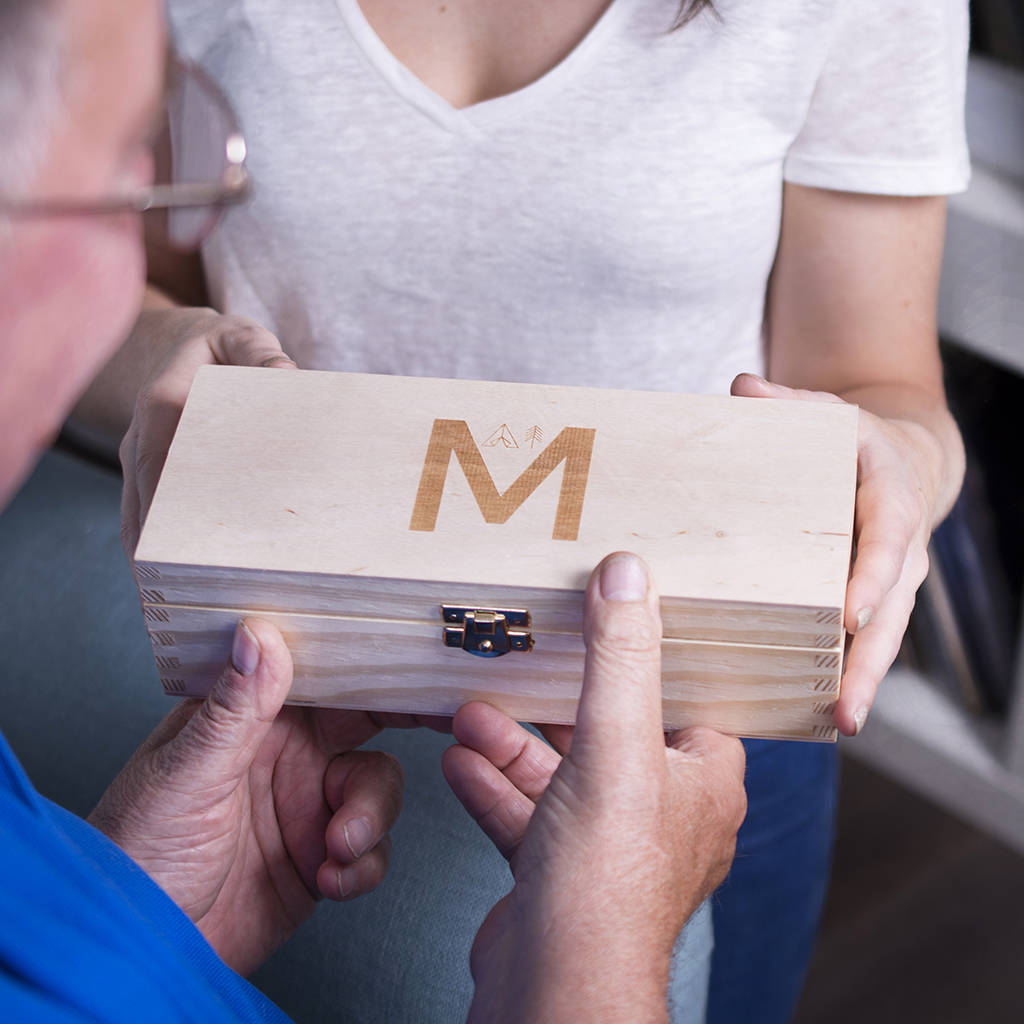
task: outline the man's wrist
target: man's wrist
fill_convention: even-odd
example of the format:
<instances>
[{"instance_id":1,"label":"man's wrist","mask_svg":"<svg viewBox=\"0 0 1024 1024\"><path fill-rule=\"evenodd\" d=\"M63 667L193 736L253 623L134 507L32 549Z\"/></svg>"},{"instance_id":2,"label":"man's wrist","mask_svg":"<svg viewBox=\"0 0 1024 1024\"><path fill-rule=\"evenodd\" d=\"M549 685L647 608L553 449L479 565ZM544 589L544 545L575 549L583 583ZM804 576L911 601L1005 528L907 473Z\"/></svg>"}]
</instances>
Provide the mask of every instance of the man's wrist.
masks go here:
<instances>
[{"instance_id":1,"label":"man's wrist","mask_svg":"<svg viewBox=\"0 0 1024 1024\"><path fill-rule=\"evenodd\" d=\"M506 921L507 931L491 948L492 956L477 959L474 972L477 988L470 1020L509 1024L528 1021L538 1024L576 1019L609 1024L626 1020L640 1024L660 1024L668 1021L667 994L673 937L669 938L661 924L621 920L606 908L595 914L541 904L542 913Z\"/></svg>"}]
</instances>

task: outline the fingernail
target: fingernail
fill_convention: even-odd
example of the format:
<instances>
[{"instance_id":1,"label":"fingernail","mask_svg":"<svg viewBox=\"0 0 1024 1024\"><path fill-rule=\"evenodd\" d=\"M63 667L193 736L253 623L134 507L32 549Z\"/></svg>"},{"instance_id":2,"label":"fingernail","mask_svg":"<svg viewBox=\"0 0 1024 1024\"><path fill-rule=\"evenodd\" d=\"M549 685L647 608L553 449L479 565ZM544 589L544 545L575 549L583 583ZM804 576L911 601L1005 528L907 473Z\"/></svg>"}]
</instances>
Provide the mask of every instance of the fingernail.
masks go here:
<instances>
[{"instance_id":1,"label":"fingernail","mask_svg":"<svg viewBox=\"0 0 1024 1024\"><path fill-rule=\"evenodd\" d=\"M860 609L857 615L857 628L858 632L867 626L872 620L874 613L874 609L871 607L865 607Z\"/></svg>"},{"instance_id":2,"label":"fingernail","mask_svg":"<svg viewBox=\"0 0 1024 1024\"><path fill-rule=\"evenodd\" d=\"M602 568L600 580L601 595L607 600L615 601L634 602L641 601L646 597L648 584L646 568L642 561L634 555L622 554L609 559Z\"/></svg>"},{"instance_id":3,"label":"fingernail","mask_svg":"<svg viewBox=\"0 0 1024 1024\"><path fill-rule=\"evenodd\" d=\"M862 706L854 713L855 731L855 735L859 734L863 728L869 713L869 708L866 706Z\"/></svg>"},{"instance_id":4,"label":"fingernail","mask_svg":"<svg viewBox=\"0 0 1024 1024\"><path fill-rule=\"evenodd\" d=\"M761 375L750 372L746 375L763 385L769 385L769 382Z\"/></svg>"},{"instance_id":5,"label":"fingernail","mask_svg":"<svg viewBox=\"0 0 1024 1024\"><path fill-rule=\"evenodd\" d=\"M244 676L249 676L255 672L260 660L260 647L256 638L247 626L244 620L240 620L236 628L233 640L231 659L233 666L237 672Z\"/></svg>"},{"instance_id":6,"label":"fingernail","mask_svg":"<svg viewBox=\"0 0 1024 1024\"><path fill-rule=\"evenodd\" d=\"M357 859L365 853L370 844L372 837L372 832L370 824L366 819L360 817L349 821L345 824L343 829L346 842L353 857Z\"/></svg>"},{"instance_id":7,"label":"fingernail","mask_svg":"<svg viewBox=\"0 0 1024 1024\"><path fill-rule=\"evenodd\" d=\"M339 868L336 874L340 897L345 898L354 891L357 881L355 872L351 869L345 868Z\"/></svg>"}]
</instances>

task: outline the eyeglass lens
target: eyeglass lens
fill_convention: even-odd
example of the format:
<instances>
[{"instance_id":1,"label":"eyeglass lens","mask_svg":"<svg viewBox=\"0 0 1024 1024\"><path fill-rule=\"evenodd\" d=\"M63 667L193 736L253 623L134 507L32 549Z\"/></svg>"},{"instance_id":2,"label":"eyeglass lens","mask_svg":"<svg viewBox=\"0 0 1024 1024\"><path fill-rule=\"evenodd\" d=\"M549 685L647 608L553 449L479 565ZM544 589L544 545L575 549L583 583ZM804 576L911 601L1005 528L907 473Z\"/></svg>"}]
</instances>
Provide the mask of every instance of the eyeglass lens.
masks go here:
<instances>
[{"instance_id":1,"label":"eyeglass lens","mask_svg":"<svg viewBox=\"0 0 1024 1024\"><path fill-rule=\"evenodd\" d=\"M215 186L223 182L229 165L227 150L228 141L238 130L233 114L219 95L202 75L183 65L178 65L171 70L165 104L166 125L155 146L156 180L158 184L205 184ZM147 211L144 218L148 241L176 250L195 249L207 236L223 213L221 205L197 205Z\"/></svg>"}]
</instances>

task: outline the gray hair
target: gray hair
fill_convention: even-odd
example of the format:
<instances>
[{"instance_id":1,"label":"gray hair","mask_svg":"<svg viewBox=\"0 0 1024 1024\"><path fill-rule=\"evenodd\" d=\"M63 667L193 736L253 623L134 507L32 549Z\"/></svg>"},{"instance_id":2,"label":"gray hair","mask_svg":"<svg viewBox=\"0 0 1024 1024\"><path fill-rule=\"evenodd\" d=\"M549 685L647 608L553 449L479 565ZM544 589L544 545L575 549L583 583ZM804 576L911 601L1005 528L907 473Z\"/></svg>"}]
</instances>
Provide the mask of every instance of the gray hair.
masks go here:
<instances>
[{"instance_id":1,"label":"gray hair","mask_svg":"<svg viewBox=\"0 0 1024 1024\"><path fill-rule=\"evenodd\" d=\"M0 0L0 194L14 195L25 190L45 152L54 112L60 97L67 42L61 11L64 0Z\"/></svg>"}]
</instances>

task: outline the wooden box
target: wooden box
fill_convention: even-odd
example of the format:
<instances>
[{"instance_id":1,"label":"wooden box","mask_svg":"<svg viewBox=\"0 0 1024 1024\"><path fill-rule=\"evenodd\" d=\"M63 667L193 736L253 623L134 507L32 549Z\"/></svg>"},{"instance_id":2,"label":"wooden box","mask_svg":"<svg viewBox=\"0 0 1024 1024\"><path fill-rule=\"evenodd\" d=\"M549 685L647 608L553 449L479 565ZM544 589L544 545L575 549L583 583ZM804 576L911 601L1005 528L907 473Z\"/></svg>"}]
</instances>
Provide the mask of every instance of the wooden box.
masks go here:
<instances>
[{"instance_id":1,"label":"wooden box","mask_svg":"<svg viewBox=\"0 0 1024 1024\"><path fill-rule=\"evenodd\" d=\"M663 683L665 728L700 722L739 735L834 741L831 709L838 693L844 636L842 618L851 547L856 471L857 410L837 404L233 367L206 367L196 377L137 548L135 572L163 686L171 694L204 695L223 667L238 617L255 612L279 625L295 658L293 703L448 714L470 699L485 699L523 721L572 722L582 677L582 592L593 566L613 550L634 550L650 563L661 595L664 635Z\"/></svg>"}]
</instances>

